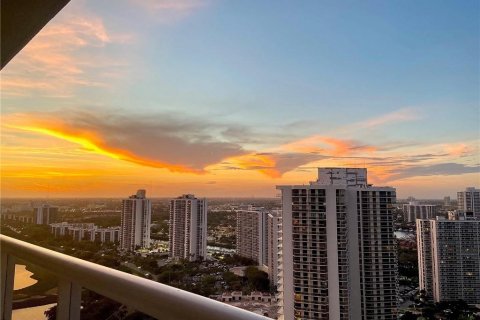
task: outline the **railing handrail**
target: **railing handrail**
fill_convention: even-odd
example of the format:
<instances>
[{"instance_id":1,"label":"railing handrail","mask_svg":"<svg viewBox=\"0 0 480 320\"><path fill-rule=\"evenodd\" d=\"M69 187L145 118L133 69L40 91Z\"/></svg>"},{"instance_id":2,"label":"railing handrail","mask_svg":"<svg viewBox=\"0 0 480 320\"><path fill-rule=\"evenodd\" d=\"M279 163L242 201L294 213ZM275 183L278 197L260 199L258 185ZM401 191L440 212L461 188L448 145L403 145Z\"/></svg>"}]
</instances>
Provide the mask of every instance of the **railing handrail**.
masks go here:
<instances>
[{"instance_id":1,"label":"railing handrail","mask_svg":"<svg viewBox=\"0 0 480 320\"><path fill-rule=\"evenodd\" d=\"M187 319L198 320L202 319L217 320L237 319L242 320L264 320L271 319L266 317L192 293L156 282L73 257L0 234L0 249L2 253L14 256L42 267L55 274L61 279L73 282L80 286L98 293L113 300L120 302L141 312L160 319L171 320Z\"/></svg>"}]
</instances>

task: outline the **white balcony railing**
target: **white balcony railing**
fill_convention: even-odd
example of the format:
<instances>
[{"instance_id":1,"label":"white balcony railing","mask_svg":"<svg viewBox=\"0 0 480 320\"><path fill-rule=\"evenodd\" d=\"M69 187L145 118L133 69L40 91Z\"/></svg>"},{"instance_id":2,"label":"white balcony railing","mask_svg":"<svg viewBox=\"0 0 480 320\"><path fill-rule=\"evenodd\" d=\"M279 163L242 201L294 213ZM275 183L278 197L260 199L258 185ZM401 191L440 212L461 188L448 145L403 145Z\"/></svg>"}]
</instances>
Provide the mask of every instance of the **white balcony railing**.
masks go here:
<instances>
[{"instance_id":1,"label":"white balcony railing","mask_svg":"<svg viewBox=\"0 0 480 320\"><path fill-rule=\"evenodd\" d=\"M2 235L0 235L1 263L1 305L1 319L10 320L12 313L13 286L15 271L15 258L21 259L44 268L57 276L59 280L57 318L61 320L66 319L76 320L80 319L81 289L86 288L156 318L164 320L179 320L183 319L200 320L204 319L215 320L237 319L242 320L265 320L269 318L201 296L146 279L79 259Z\"/></svg>"}]
</instances>

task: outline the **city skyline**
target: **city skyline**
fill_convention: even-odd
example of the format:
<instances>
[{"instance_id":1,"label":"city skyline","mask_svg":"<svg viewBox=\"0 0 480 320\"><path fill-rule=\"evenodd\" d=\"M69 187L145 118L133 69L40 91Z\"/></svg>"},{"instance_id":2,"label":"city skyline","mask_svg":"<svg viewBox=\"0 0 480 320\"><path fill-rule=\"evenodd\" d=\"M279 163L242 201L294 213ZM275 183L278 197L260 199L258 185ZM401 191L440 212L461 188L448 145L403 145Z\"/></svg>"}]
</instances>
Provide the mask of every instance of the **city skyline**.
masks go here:
<instances>
[{"instance_id":1,"label":"city skyline","mask_svg":"<svg viewBox=\"0 0 480 320\"><path fill-rule=\"evenodd\" d=\"M86 0L69 3L2 71L2 197L122 197L130 189L148 189L151 197L170 197L178 194L193 193L208 197L275 197L275 185L287 185L308 181L318 167L368 167L370 181L376 185L395 185L399 199L411 196L426 198L456 197L456 191L480 185L479 163L478 56L479 21L475 18L480 5L475 1L435 3L353 3L349 5L329 2L278 5L186 0L165 2L125 0L107 4Z\"/></svg>"},{"instance_id":2,"label":"city skyline","mask_svg":"<svg viewBox=\"0 0 480 320\"><path fill-rule=\"evenodd\" d=\"M2 207L2 246L8 241L34 247L48 257L48 252L65 259L81 258L74 263L66 262L64 267L82 268L82 263L93 262L86 275L75 277L76 282L85 281L82 287L89 288L88 276L103 265L108 267L106 274L119 270L119 280L131 270L136 272L131 284L140 276L152 280L150 284L139 282L137 288L155 286L157 282L176 288L176 301L182 299L189 292L228 304L275 319L398 319L408 318L412 311L420 315L433 308L440 310L436 314L451 314L451 305L466 305L461 314L473 314L480 309L473 307L480 296L478 246L480 221L474 216L479 189L468 188L459 192L457 207L444 201L437 210L423 209L408 212L409 207L429 207L414 201L402 207L396 202L396 188L371 185L366 168L332 168L317 168L318 177L302 184L276 186L283 193L279 202L260 200L247 205L234 201L213 201L209 207L207 198L197 198L191 194L184 194L168 201L155 202L146 197L147 191L142 189L121 201L121 211L116 200L101 202L64 200L62 205L53 206L46 204L28 207L24 201L11 201ZM157 306L155 293L149 292L146 300ZM95 300L95 308L109 302ZM47 244L57 252L40 249ZM69 310L81 313L79 304ZM207 212L212 215L212 223L207 223ZM82 302L83 310L89 308L89 302ZM109 276L96 278L98 283Z\"/></svg>"}]
</instances>

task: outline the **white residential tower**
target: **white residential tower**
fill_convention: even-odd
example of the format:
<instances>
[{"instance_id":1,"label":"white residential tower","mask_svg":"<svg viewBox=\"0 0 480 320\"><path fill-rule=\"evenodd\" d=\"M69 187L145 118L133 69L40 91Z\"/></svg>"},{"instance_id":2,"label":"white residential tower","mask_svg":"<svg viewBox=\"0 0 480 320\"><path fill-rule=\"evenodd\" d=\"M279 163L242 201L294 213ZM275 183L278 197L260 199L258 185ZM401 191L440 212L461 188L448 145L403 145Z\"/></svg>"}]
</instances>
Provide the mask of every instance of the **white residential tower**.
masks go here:
<instances>
[{"instance_id":1,"label":"white residential tower","mask_svg":"<svg viewBox=\"0 0 480 320\"><path fill-rule=\"evenodd\" d=\"M120 243L120 248L124 250L131 251L137 248L148 248L150 245L151 211L151 203L149 199L146 199L146 190L138 190L136 194L131 196L127 199L122 200L121 230Z\"/></svg>"},{"instance_id":2,"label":"white residential tower","mask_svg":"<svg viewBox=\"0 0 480 320\"><path fill-rule=\"evenodd\" d=\"M266 265L267 255L267 222L268 212L263 208L257 208L253 206L250 206L243 210L237 210L236 213L237 217L236 222L236 253L241 256L251 259L258 263L258 265Z\"/></svg>"},{"instance_id":3,"label":"white residential tower","mask_svg":"<svg viewBox=\"0 0 480 320\"><path fill-rule=\"evenodd\" d=\"M426 220L420 219L416 220L417 228L417 236L419 267L420 290L425 290L427 295L433 298L435 302L463 300L470 304L480 304L480 221L474 217L472 212L458 212L449 215L449 220L442 217Z\"/></svg>"},{"instance_id":4,"label":"white residential tower","mask_svg":"<svg viewBox=\"0 0 480 320\"><path fill-rule=\"evenodd\" d=\"M169 257L179 259L187 259L191 261L207 258L207 202L206 198L200 199L194 197L196 196L189 194L185 194L170 201L169 239Z\"/></svg>"},{"instance_id":5,"label":"white residential tower","mask_svg":"<svg viewBox=\"0 0 480 320\"><path fill-rule=\"evenodd\" d=\"M387 187L374 187L367 184L367 170L356 168L320 168L318 180L307 185L278 186L282 193L282 242L279 276L280 319L290 320L305 319L333 319L344 320L397 319L397 306L398 278L393 215L392 211L396 198L395 188Z\"/></svg>"}]
</instances>

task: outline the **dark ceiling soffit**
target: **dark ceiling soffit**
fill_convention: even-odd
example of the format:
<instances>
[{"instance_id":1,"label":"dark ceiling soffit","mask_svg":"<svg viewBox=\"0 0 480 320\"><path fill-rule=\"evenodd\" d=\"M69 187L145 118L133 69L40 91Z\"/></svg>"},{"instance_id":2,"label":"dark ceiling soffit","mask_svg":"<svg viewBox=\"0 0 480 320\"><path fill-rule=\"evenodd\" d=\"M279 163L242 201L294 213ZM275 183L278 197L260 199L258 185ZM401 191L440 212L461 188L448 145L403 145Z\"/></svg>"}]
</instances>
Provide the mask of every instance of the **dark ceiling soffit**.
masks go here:
<instances>
[{"instance_id":1,"label":"dark ceiling soffit","mask_svg":"<svg viewBox=\"0 0 480 320\"><path fill-rule=\"evenodd\" d=\"M44 26L71 0L1 0L1 25L0 46L1 70Z\"/></svg>"}]
</instances>

